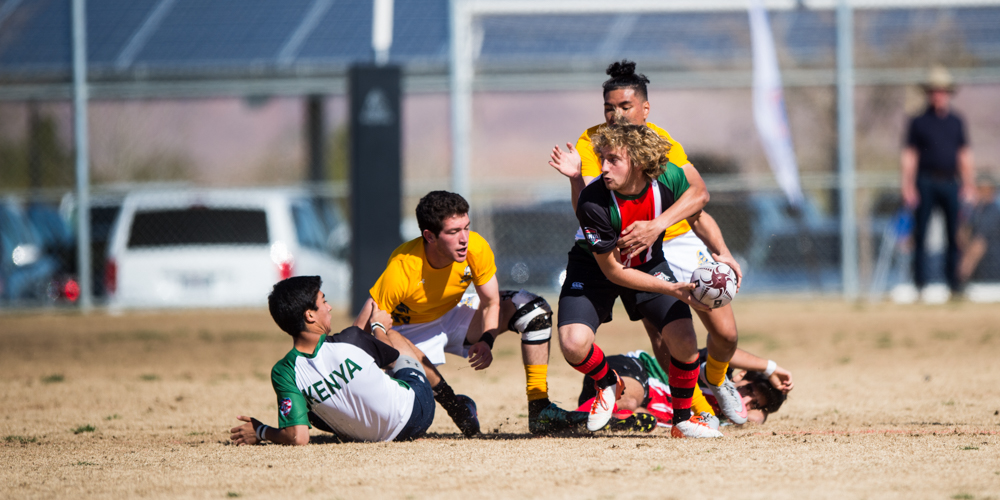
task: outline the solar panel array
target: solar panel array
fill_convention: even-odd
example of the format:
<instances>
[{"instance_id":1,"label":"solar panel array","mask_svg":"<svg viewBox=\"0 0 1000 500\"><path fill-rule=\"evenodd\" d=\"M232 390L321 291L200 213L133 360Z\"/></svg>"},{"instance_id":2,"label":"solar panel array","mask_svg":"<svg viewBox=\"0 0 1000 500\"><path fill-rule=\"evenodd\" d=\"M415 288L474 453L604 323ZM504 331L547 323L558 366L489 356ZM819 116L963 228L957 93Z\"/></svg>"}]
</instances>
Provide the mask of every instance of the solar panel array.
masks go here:
<instances>
[{"instance_id":1,"label":"solar panel array","mask_svg":"<svg viewBox=\"0 0 1000 500\"><path fill-rule=\"evenodd\" d=\"M318 0L89 0L87 6L89 75L94 80L170 77L256 76L342 73L349 64L372 59L371 43L372 1ZM503 71L517 67L559 70L600 63L621 56L642 60L644 67L685 70L749 68L749 30L746 12L732 11L633 15L508 15L483 17L476 22L481 41L477 62L480 71ZM1000 7L965 7L961 8L867 9L854 12L858 67L923 67L931 56L950 57L945 63L974 67L1000 65ZM0 82L66 81L70 77L70 2L59 0L5 0L0 3ZM411 0L395 2L394 41L390 59L406 67L446 72L448 59L448 0ZM783 68L829 68L835 63L835 16L833 11L802 9L771 11L771 19Z\"/></svg>"}]
</instances>

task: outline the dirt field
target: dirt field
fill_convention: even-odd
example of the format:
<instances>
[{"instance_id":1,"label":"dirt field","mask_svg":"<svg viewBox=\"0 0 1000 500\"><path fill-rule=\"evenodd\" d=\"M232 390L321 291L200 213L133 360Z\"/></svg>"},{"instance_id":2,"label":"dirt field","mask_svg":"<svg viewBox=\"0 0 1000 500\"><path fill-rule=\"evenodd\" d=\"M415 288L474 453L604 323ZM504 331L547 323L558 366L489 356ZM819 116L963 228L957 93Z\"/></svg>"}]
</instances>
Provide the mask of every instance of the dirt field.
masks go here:
<instances>
[{"instance_id":1,"label":"dirt field","mask_svg":"<svg viewBox=\"0 0 1000 500\"><path fill-rule=\"evenodd\" d=\"M528 434L523 375L516 336L504 335L497 341L494 366L478 373L453 356L442 370L453 387L477 400L485 433L478 439L462 439L443 411L439 411L428 437L411 443L336 444L313 431L314 443L300 449L275 445L236 447L226 441L237 414L250 414L274 425L277 419L275 399L268 379L271 366L290 348L290 339L274 327L266 311L207 312L83 317L70 314L0 315L0 458L0 498L98 497L311 498L765 498L869 498L1000 499L1000 306L961 304L940 306L860 306L823 302L782 303L749 299L736 302L742 348L778 361L793 372L797 386L782 409L763 426L725 427L722 440L673 440L661 429L650 435L588 435L536 438ZM566 407L575 402L581 379L554 350L549 393ZM597 338L608 353L646 347L645 336L637 326L621 322L604 327Z\"/></svg>"}]
</instances>

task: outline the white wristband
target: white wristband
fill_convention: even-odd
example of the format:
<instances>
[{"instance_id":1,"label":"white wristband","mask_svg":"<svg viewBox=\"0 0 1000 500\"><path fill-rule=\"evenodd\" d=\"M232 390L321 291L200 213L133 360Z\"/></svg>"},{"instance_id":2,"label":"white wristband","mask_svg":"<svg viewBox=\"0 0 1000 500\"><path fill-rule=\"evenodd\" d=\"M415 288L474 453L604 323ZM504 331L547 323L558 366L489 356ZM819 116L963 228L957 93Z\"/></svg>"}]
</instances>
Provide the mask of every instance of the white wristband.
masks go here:
<instances>
[{"instance_id":1,"label":"white wristband","mask_svg":"<svg viewBox=\"0 0 1000 500\"><path fill-rule=\"evenodd\" d=\"M766 369L763 373L765 377L770 377L775 371L777 367L777 364L772 360L768 360Z\"/></svg>"},{"instance_id":2,"label":"white wristband","mask_svg":"<svg viewBox=\"0 0 1000 500\"><path fill-rule=\"evenodd\" d=\"M387 330L385 326L382 323L378 322L371 322L372 333L374 334L374 330L375 328L379 328L384 332L382 333L387 334Z\"/></svg>"},{"instance_id":3,"label":"white wristband","mask_svg":"<svg viewBox=\"0 0 1000 500\"><path fill-rule=\"evenodd\" d=\"M258 436L259 441L265 441L267 440L265 436L266 430L270 427L266 425L261 424L257 429L256 432L257 438Z\"/></svg>"}]
</instances>

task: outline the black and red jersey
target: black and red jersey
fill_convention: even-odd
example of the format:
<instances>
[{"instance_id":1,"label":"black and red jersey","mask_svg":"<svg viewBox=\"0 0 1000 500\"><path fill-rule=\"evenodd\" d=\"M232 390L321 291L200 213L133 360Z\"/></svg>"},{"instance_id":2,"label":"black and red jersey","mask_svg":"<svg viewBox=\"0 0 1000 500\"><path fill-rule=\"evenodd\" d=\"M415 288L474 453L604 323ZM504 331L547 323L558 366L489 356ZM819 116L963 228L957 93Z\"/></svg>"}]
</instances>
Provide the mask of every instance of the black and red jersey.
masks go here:
<instances>
[{"instance_id":1,"label":"black and red jersey","mask_svg":"<svg viewBox=\"0 0 1000 500\"><path fill-rule=\"evenodd\" d=\"M578 201L576 214L581 226L584 239L577 242L585 249L595 254L603 254L614 250L623 229L637 221L648 221L654 219L673 204L689 186L682 169L669 162L663 174L651 181L641 193L631 196L623 195L607 188L600 176L583 189ZM652 245L647 251L621 263L626 267L635 267L649 263L663 262L663 254L658 245ZM658 239L662 239L664 235L660 234Z\"/></svg>"}]
</instances>

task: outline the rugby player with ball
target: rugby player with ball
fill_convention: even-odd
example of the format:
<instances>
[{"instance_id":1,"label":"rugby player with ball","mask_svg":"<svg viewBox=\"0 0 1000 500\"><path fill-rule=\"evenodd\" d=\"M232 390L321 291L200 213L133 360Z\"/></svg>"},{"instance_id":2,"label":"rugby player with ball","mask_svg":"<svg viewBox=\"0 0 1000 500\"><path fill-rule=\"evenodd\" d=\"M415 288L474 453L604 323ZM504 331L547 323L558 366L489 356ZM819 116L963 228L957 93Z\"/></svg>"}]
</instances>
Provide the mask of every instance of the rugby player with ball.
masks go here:
<instances>
[{"instance_id":1,"label":"rugby player with ball","mask_svg":"<svg viewBox=\"0 0 1000 500\"><path fill-rule=\"evenodd\" d=\"M662 252L675 278L680 282L689 282L696 267L712 262L725 263L733 269L737 277L737 291L742 277L739 265L728 250L717 223L707 212L702 211L697 234L683 217L667 211L650 221L638 221L623 228L617 246L626 256L633 257L652 248ZM708 194L698 172L690 163L682 145L670 136L669 132L648 121L650 104L647 98L648 78L635 72L635 62L624 60L610 65L606 71L610 78L603 83L605 123L619 122L646 126L670 144L666 157L673 165L666 168L682 170L692 189L707 200ZM746 410L732 383L726 379L728 365L737 348L738 334L734 314L727 304L708 311L697 310L699 318L708 331L708 358L702 373L715 393L725 416L735 423L746 422ZM581 190L601 174L601 162L592 146L592 138L600 124L584 131L575 145L567 144L568 152L563 152L557 147L553 149L550 164L570 179L573 186L572 196L574 206ZM670 352L660 341L660 332L645 318L643 322L658 362L665 367L669 364ZM697 387L692 401L696 412L714 412Z\"/></svg>"}]
</instances>

